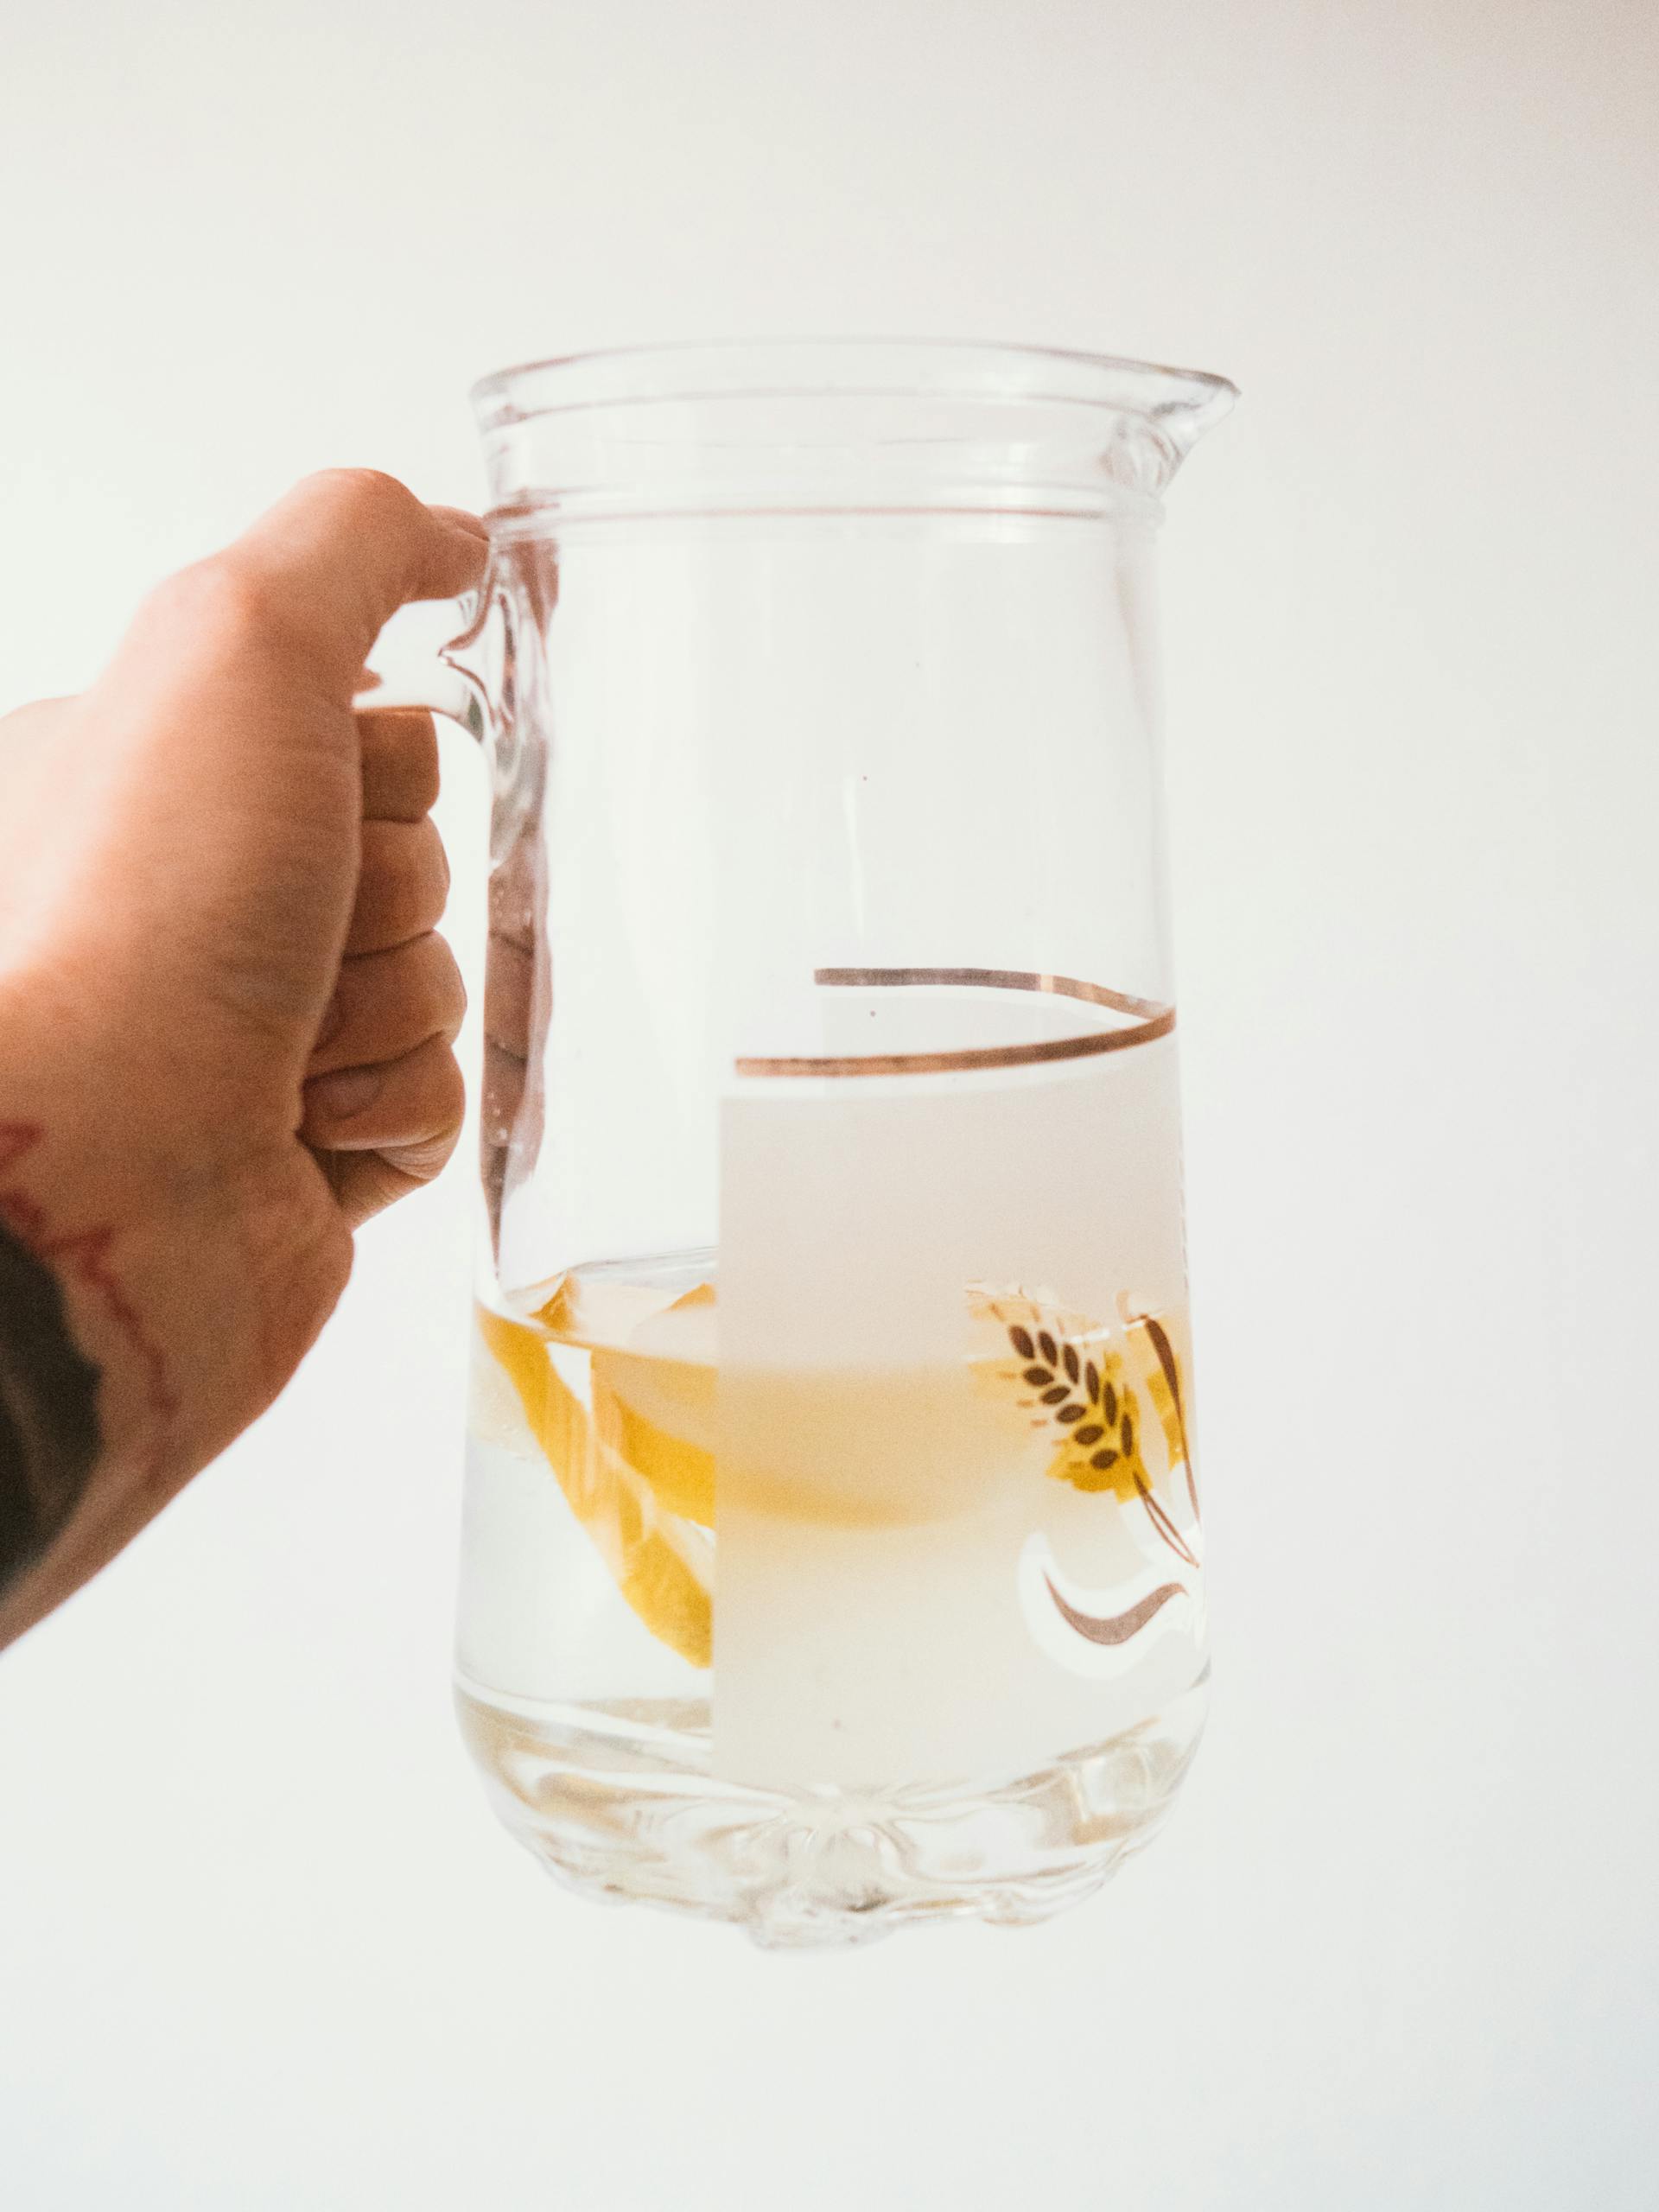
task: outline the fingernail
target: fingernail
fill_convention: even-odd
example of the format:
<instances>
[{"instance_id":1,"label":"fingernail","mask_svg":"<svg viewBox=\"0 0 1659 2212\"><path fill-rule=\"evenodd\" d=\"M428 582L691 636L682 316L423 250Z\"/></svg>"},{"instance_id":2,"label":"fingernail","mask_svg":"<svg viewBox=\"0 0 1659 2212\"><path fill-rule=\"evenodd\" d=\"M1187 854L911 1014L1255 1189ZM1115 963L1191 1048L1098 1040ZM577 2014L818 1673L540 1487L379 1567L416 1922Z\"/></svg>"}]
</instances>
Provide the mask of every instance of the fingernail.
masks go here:
<instances>
[{"instance_id":1,"label":"fingernail","mask_svg":"<svg viewBox=\"0 0 1659 2212\"><path fill-rule=\"evenodd\" d=\"M384 1082L384 1071L377 1066L349 1068L315 1079L308 1087L312 1107L320 1109L326 1118L340 1121L351 1120L365 1110L378 1095Z\"/></svg>"}]
</instances>

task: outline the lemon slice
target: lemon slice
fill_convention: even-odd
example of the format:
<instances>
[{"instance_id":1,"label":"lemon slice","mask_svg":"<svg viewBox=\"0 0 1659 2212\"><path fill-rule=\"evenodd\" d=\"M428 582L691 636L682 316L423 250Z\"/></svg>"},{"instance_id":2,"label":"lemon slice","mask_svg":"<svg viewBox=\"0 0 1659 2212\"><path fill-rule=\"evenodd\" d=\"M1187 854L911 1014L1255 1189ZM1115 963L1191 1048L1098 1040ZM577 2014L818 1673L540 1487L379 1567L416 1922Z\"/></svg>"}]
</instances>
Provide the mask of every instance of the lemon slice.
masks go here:
<instances>
[{"instance_id":1,"label":"lemon slice","mask_svg":"<svg viewBox=\"0 0 1659 2212\"><path fill-rule=\"evenodd\" d=\"M484 1344L513 1384L529 1427L576 1517L604 1560L622 1597L648 1630L694 1666L706 1669L712 1662L712 1546L692 1515L677 1513L667 1504L668 1493L702 1503L698 1470L675 1464L677 1455L701 1456L655 1428L595 1382L593 1417L556 1373L541 1332L480 1306L479 1325ZM632 1457L635 1451L656 1457L663 1493ZM712 1525L713 1465L708 1460L706 1527Z\"/></svg>"},{"instance_id":2,"label":"lemon slice","mask_svg":"<svg viewBox=\"0 0 1659 2212\"><path fill-rule=\"evenodd\" d=\"M595 1351L590 1366L594 1422L600 1434L645 1482L663 1509L711 1531L715 1527L715 1459L712 1446L715 1429L716 1373L712 1367Z\"/></svg>"}]
</instances>

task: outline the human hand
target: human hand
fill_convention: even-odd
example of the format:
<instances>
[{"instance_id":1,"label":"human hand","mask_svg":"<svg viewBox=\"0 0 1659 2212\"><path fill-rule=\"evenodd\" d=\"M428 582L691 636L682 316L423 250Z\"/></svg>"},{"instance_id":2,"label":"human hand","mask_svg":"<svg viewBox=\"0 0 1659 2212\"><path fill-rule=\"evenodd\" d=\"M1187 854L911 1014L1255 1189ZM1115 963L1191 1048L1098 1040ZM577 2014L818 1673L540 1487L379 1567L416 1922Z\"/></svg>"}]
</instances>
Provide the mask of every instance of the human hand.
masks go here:
<instances>
[{"instance_id":1,"label":"human hand","mask_svg":"<svg viewBox=\"0 0 1659 2212\"><path fill-rule=\"evenodd\" d=\"M453 958L435 934L448 876L429 810L436 792L436 741L424 713L353 714L351 702L375 634L401 603L454 594L477 582L485 557L484 527L367 472L333 472L308 480L231 547L171 578L145 603L107 670L84 696L31 707L0 723L0 1232L13 1244L13 1282L44 1269L35 1319L57 1291L71 1346L96 1375L95 1454L53 1439L51 1393L20 1417L22 1516L47 1557L0 1601L0 1640L26 1624L92 1570L275 1396L332 1309L350 1272L352 1231L376 1210L435 1173L454 1146L463 1109L452 1046L465 1002ZM0 1387L7 1382L4 1308L0 1308Z\"/></svg>"}]
</instances>

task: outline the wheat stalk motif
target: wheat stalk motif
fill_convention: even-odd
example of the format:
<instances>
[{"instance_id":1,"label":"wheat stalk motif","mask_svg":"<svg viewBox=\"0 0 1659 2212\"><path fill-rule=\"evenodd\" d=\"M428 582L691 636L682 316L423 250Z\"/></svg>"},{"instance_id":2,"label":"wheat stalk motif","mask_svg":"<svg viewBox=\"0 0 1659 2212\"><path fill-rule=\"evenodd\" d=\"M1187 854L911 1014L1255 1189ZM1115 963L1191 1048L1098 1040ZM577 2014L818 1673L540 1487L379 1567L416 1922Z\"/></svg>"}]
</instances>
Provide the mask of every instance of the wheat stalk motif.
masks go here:
<instances>
[{"instance_id":1,"label":"wheat stalk motif","mask_svg":"<svg viewBox=\"0 0 1659 2212\"><path fill-rule=\"evenodd\" d=\"M982 1299L980 1309L1002 1328L1014 1359L995 1371L1017 1388L1034 1427L1052 1432L1056 1448L1046 1473L1083 1492L1110 1492L1124 1503L1140 1503L1160 1540L1191 1568L1200 1566L1198 1553L1160 1497L1142 1449L1148 1412L1165 1443L1169 1479L1184 1478L1192 1512L1192 1534L1196 1536L1198 1507L1188 1438L1184 1388L1170 1332L1158 1315L1128 1297L1120 1298L1120 1320L1114 1329L1014 1293Z\"/></svg>"}]
</instances>

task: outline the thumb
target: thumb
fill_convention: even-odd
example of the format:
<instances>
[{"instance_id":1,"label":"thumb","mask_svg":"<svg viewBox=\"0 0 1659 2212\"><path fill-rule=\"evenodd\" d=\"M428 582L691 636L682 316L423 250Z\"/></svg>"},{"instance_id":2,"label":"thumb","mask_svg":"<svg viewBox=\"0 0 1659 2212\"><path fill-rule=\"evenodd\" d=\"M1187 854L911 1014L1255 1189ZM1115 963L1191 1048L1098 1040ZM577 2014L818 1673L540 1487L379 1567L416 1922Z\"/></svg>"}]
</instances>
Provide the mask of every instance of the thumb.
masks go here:
<instances>
[{"instance_id":1,"label":"thumb","mask_svg":"<svg viewBox=\"0 0 1659 2212\"><path fill-rule=\"evenodd\" d=\"M104 916L127 945L147 942L156 978L190 999L206 980L265 1026L313 1027L333 988L357 888L361 807L359 742L351 696L378 628L406 600L452 595L479 580L487 548L481 523L427 508L400 484L369 472L335 471L306 480L231 546L168 580L146 601L108 667L77 707L88 746L100 756L107 797L94 869Z\"/></svg>"},{"instance_id":2,"label":"thumb","mask_svg":"<svg viewBox=\"0 0 1659 2212\"><path fill-rule=\"evenodd\" d=\"M481 521L456 509L427 507L396 479L372 471L344 469L322 472L305 479L218 557L230 575L249 594L263 620L302 646L313 674L351 691L376 637L391 614L408 601L455 596L477 583L485 564L488 535Z\"/></svg>"}]
</instances>

